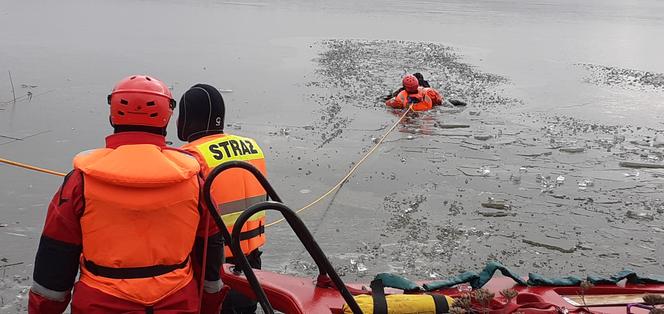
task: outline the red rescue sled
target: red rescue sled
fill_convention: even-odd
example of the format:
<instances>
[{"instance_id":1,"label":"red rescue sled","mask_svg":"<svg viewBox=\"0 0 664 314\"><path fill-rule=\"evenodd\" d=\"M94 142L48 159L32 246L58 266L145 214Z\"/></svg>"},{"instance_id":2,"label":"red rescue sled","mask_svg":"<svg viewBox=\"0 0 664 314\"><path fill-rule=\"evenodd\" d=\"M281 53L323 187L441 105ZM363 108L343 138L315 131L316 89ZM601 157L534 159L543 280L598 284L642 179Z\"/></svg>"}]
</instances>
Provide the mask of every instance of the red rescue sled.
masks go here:
<instances>
[{"instance_id":1,"label":"red rescue sled","mask_svg":"<svg viewBox=\"0 0 664 314\"><path fill-rule=\"evenodd\" d=\"M492 278L484 288L496 295L489 306L489 313L568 313L579 312L624 314L628 313L648 313L649 309L629 305L643 303L643 295L648 294L664 295L664 284L652 284L642 285L634 284L622 286L612 285L597 285L587 290L584 294L586 305L584 307L580 287L570 287L542 286L534 287L516 285L512 279L505 277ZM338 290L331 283L318 285L314 279L294 277L266 271L254 270L259 281L270 303L276 310L286 313L343 313L342 308L345 302ZM248 296L257 297L244 275L235 273L231 269L232 265L226 264L224 268L223 281L231 287ZM458 298L468 293L465 287L438 290L433 292ZM354 295L369 294L368 285L356 284L348 284L348 289ZM519 293L506 305L507 300L500 295L500 291L510 287ZM481 308L476 304L474 307L481 313ZM401 293L395 289L394 293Z\"/></svg>"},{"instance_id":2,"label":"red rescue sled","mask_svg":"<svg viewBox=\"0 0 664 314\"><path fill-rule=\"evenodd\" d=\"M217 166L209 175L204 186L204 197L211 214L224 235L239 263L238 267L228 264L223 267L222 278L225 284L238 291L257 300L265 313L274 313L274 309L286 313L343 313L344 306L354 314L363 313L353 296L372 294L368 284L344 284L304 224L294 211L283 204L274 190L260 172L248 163L233 161ZM460 300L464 298L470 300L470 312L487 314L520 313L616 313L649 313L653 306L644 305L644 296L648 295L659 296L664 301L664 283L646 284L599 284L591 287L569 286L531 286L517 283L510 277L497 277L489 280L481 289L493 293L494 297L481 303L469 295L474 295L469 286L464 285L430 291L426 293L446 295ZM252 269L242 252L240 246L239 236L243 223L256 213L265 210L279 211L284 217L316 263L320 273L316 279L295 277L272 272ZM251 206L241 214L234 226L232 236L225 227L212 201L209 193L212 181L220 173L230 168L241 168L251 172L262 185L272 200ZM508 299L500 292L510 288L513 295ZM384 292L390 294L399 294L405 292L394 289L389 289Z\"/></svg>"}]
</instances>

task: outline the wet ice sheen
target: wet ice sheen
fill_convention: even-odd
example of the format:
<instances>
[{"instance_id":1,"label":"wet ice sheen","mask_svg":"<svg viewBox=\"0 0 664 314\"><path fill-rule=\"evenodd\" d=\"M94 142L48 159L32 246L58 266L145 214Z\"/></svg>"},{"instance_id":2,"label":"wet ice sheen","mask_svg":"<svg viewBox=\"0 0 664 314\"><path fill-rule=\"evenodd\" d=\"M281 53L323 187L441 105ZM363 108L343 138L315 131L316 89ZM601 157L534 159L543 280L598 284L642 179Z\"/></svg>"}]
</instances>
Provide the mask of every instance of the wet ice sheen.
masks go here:
<instances>
[{"instance_id":1,"label":"wet ice sheen","mask_svg":"<svg viewBox=\"0 0 664 314\"><path fill-rule=\"evenodd\" d=\"M337 267L350 279L383 271L395 271L419 280L436 273L442 277L464 270L474 270L492 258L522 270L554 275L590 271L598 263L617 268L634 261L642 272L661 273L663 245L651 239L661 235L661 175L651 169L632 170L622 166L661 165L662 150L660 73L664 73L662 20L664 5L661 1L514 1L418 1L405 6L397 0L283 1L125 1L115 2L71 0L53 4L25 1L8 2L0 13L0 33L0 69L11 70L21 94L32 98L10 107L7 76L0 74L0 134L19 137L49 131L24 141L1 140L0 154L67 172L74 153L100 145L108 130L104 98L115 79L139 70L151 73L170 83L176 96L193 83L206 82L223 87L227 104L227 130L256 138L267 145L268 172L278 192L293 206L306 203L316 193L300 193L303 186L315 192L327 189L381 132L374 131L394 119L376 99L396 87L403 72L422 71L445 96L469 102L468 109L444 109L412 117L346 185L326 211L317 207L303 216ZM1 279L2 312L25 312L25 293L45 209L28 206L48 201L62 179L5 168L0 173L0 232L0 265L19 262L26 263L5 268L7 276ZM315 265L297 257L300 249L285 228L269 229L264 267L301 275L315 275ZM584 242L564 259L558 251L522 242L539 234L544 230L552 237ZM488 194L511 202L510 215L486 217L478 211ZM185 20L189 23L163 23L145 18L145 11L168 20ZM121 16L132 23L99 23L105 16ZM417 32L397 23L384 23L406 19ZM468 125L467 129L444 129L450 125ZM651 250L623 243L646 243ZM406 151L405 145L429 148ZM567 148L584 148L577 152L558 151ZM33 229L12 230L15 224ZM555 184L561 175L565 184Z\"/></svg>"}]
</instances>

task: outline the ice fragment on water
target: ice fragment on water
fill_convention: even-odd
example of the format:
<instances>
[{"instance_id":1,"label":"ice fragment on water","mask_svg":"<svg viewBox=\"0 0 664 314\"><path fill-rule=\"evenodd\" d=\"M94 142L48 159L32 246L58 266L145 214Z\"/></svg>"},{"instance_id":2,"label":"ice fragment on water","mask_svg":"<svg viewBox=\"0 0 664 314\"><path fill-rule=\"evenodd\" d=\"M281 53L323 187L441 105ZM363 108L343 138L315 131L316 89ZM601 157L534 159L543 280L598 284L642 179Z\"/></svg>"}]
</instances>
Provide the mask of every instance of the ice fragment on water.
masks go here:
<instances>
[{"instance_id":1,"label":"ice fragment on water","mask_svg":"<svg viewBox=\"0 0 664 314\"><path fill-rule=\"evenodd\" d=\"M593 181L588 179L584 179L584 180L578 183L578 186L580 190L584 190L588 187L590 187L594 186L594 182Z\"/></svg>"},{"instance_id":2,"label":"ice fragment on water","mask_svg":"<svg viewBox=\"0 0 664 314\"><path fill-rule=\"evenodd\" d=\"M634 170L634 172L630 173L625 173L624 176L627 177L638 177L640 176L640 172L638 170Z\"/></svg>"},{"instance_id":3,"label":"ice fragment on water","mask_svg":"<svg viewBox=\"0 0 664 314\"><path fill-rule=\"evenodd\" d=\"M513 172L510 176L510 181L516 184L519 184L521 181L521 173L519 172Z\"/></svg>"},{"instance_id":4,"label":"ice fragment on water","mask_svg":"<svg viewBox=\"0 0 664 314\"><path fill-rule=\"evenodd\" d=\"M654 215L652 214L647 213L643 212L636 212L629 210L626 213L626 217L633 219L641 220L645 220L650 221L654 220Z\"/></svg>"}]
</instances>

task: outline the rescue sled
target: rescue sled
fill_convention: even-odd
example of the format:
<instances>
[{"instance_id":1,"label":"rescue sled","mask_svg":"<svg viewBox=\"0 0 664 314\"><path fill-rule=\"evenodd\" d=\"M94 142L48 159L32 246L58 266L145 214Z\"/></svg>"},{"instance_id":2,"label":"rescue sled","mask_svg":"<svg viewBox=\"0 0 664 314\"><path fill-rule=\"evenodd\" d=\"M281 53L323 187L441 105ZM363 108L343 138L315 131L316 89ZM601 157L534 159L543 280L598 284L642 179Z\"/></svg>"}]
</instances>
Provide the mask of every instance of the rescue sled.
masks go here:
<instances>
[{"instance_id":1,"label":"rescue sled","mask_svg":"<svg viewBox=\"0 0 664 314\"><path fill-rule=\"evenodd\" d=\"M275 191L259 171L249 164L239 161L231 161L216 167L209 175L204 186L204 197L210 212L239 263L238 267L224 263L222 274L223 282L233 289L257 300L265 313L272 313L276 310L286 313L366 313L448 313L480 313L487 314L510 313L650 313L658 304L660 308L664 306L664 278L642 278L631 272L623 272L609 278L590 277L585 281L571 276L559 279L548 279L532 274L527 278L522 278L498 263L490 263L480 274L466 273L447 281L412 282L394 275L384 274L378 276L369 284L345 284L341 279L307 228L294 211L282 203ZM295 277L251 268L240 247L240 232L243 225L253 214L265 210L280 211L318 267L319 273L316 279ZM210 197L211 183L217 175L230 168L242 168L252 173L265 189L271 200L251 206L242 213L235 224L231 235L225 227ZM496 271L502 272L504 277L491 278Z\"/></svg>"}]
</instances>

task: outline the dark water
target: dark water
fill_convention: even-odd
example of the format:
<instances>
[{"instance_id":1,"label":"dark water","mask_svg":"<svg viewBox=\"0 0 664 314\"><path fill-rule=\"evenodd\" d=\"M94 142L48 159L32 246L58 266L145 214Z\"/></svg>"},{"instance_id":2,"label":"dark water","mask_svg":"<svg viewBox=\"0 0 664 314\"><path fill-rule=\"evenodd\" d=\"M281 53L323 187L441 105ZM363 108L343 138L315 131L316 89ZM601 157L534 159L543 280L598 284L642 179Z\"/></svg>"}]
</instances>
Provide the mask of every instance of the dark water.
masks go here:
<instances>
[{"instance_id":1,"label":"dark water","mask_svg":"<svg viewBox=\"0 0 664 314\"><path fill-rule=\"evenodd\" d=\"M657 172L620 168L619 160L661 163L662 155L656 136L662 129L664 91L659 79L663 71L664 3L655 1L508 1L294 1L120 1L0 2L0 139L0 156L66 172L75 153L101 145L109 130L105 97L115 81L131 73L149 73L169 83L177 97L192 84L206 81L226 91L228 132L256 138L268 153L269 176L284 200L297 209L327 190L396 118L374 99L397 84L403 72L423 71L447 96L463 99L471 105L463 111L446 109L413 118L399 129L334 197L302 215L322 245L347 278L365 280L378 271L397 271L414 278L440 278L497 258L524 274L531 271L553 274L601 272L605 275L627 266L642 272L662 273L661 175ZM2 271L0 312L22 312L46 205L62 179L0 165L0 266ZM267 268L300 274L311 274L311 265L284 224L267 231L271 240L264 254ZM507 200L513 206L506 217L491 217L480 205L490 197ZM469 124L469 129L453 130L440 128L449 123ZM13 98L7 70L11 72L18 103L5 103ZM564 153L558 148L585 147L583 153ZM477 140L473 135L491 135L488 141ZM354 39L348 42L328 39Z\"/></svg>"}]
</instances>

